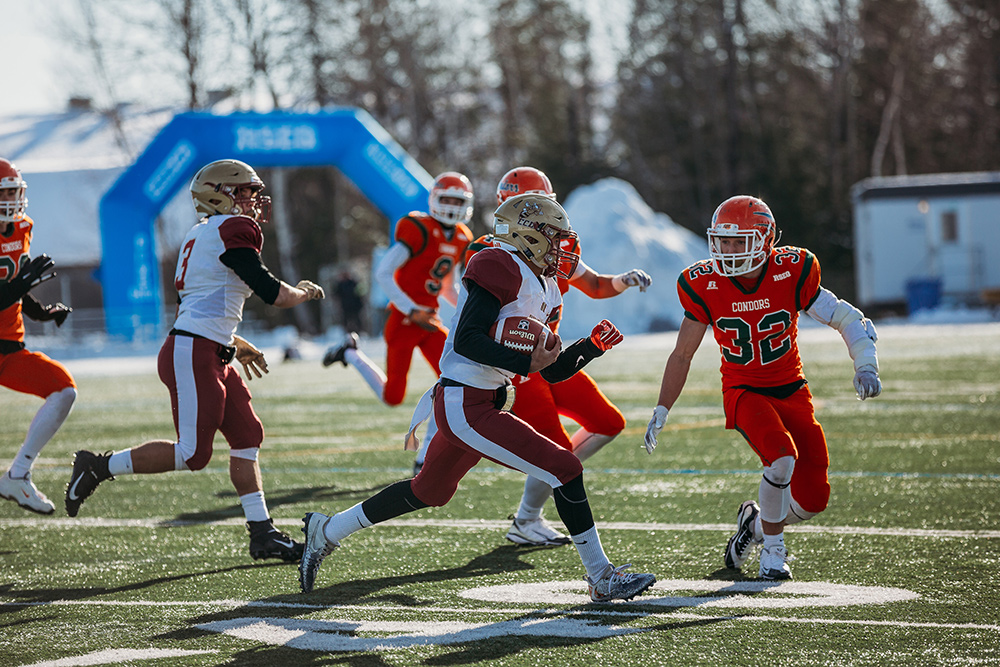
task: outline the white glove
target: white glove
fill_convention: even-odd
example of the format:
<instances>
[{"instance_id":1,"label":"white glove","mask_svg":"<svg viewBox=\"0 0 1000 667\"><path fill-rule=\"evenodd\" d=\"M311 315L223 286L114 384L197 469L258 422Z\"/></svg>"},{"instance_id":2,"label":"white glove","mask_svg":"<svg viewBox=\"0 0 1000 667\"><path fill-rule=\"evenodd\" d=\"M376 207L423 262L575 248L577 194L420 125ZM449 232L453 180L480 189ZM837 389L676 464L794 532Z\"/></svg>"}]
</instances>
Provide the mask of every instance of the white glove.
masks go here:
<instances>
[{"instance_id":1,"label":"white glove","mask_svg":"<svg viewBox=\"0 0 1000 667\"><path fill-rule=\"evenodd\" d=\"M668 409L661 405L657 405L654 409L652 416L647 427L644 443L645 448L648 454L651 454L657 445L657 437L663 428L667 419L668 413Z\"/></svg>"},{"instance_id":2,"label":"white glove","mask_svg":"<svg viewBox=\"0 0 1000 667\"><path fill-rule=\"evenodd\" d=\"M864 400L871 397L876 397L880 395L882 387L877 371L870 365L864 365L855 372L854 385L859 400Z\"/></svg>"},{"instance_id":3,"label":"white glove","mask_svg":"<svg viewBox=\"0 0 1000 667\"><path fill-rule=\"evenodd\" d=\"M612 279L615 286L620 292L629 287L639 286L640 292L645 292L647 288L651 285L652 279L646 272L640 269L634 269L618 275Z\"/></svg>"},{"instance_id":4,"label":"white glove","mask_svg":"<svg viewBox=\"0 0 1000 667\"><path fill-rule=\"evenodd\" d=\"M308 280L301 280L297 283L296 287L306 292L307 294L307 300L320 300L325 298L325 293L321 286Z\"/></svg>"}]
</instances>

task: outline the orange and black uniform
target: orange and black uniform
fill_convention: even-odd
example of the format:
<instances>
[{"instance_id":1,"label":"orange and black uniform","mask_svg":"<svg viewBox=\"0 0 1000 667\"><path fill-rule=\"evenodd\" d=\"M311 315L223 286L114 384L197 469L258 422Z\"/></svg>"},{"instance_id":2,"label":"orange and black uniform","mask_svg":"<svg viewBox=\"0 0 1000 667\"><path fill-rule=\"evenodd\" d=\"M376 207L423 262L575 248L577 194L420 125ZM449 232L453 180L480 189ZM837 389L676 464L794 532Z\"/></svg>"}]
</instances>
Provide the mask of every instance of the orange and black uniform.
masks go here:
<instances>
[{"instance_id":1,"label":"orange and black uniform","mask_svg":"<svg viewBox=\"0 0 1000 667\"><path fill-rule=\"evenodd\" d=\"M412 212L397 222L394 239L408 248L410 256L394 273L394 280L400 289L418 306L437 309L442 283L461 260L473 237L470 229L462 222L450 228L424 213ZM434 331L429 331L411 322L407 315L390 303L388 316L384 329L384 337L387 345L386 378L383 399L388 405L399 405L405 397L407 378L414 350L419 349L437 375L441 375L439 364L447 333L446 329L440 328Z\"/></svg>"},{"instance_id":2,"label":"orange and black uniform","mask_svg":"<svg viewBox=\"0 0 1000 667\"><path fill-rule=\"evenodd\" d=\"M24 344L24 326L22 310L22 299L0 311L0 385L22 393L30 394L43 398L67 388L77 386L66 368L43 353L26 351ZM0 233L0 281L8 282L15 276L20 268L28 261L33 223L30 217L25 216L21 221L11 223L7 234ZM32 299L29 294L23 299Z\"/></svg>"},{"instance_id":3,"label":"orange and black uniform","mask_svg":"<svg viewBox=\"0 0 1000 667\"><path fill-rule=\"evenodd\" d=\"M820 512L826 507L830 490L827 475L829 460L825 435L815 416L811 393L806 382L797 343L797 326L799 311L809 308L820 293L820 263L810 251L800 248L788 246L773 249L760 276L751 281L719 275L710 259L697 262L682 271L676 288L686 317L711 327L721 351L722 386L727 428L740 431L766 467L780 457L790 455L797 458L791 484L792 496L809 512Z\"/></svg>"}]
</instances>

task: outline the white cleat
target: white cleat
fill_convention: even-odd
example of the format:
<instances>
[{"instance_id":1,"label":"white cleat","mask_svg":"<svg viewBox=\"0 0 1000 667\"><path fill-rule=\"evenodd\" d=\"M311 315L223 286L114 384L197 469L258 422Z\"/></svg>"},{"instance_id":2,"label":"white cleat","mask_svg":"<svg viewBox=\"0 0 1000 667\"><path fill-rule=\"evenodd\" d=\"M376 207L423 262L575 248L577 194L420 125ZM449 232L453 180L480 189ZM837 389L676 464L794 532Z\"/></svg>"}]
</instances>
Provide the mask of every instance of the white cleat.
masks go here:
<instances>
[{"instance_id":1,"label":"white cleat","mask_svg":"<svg viewBox=\"0 0 1000 667\"><path fill-rule=\"evenodd\" d=\"M767 580L780 580L791 579L792 575L787 562L793 558L788 555L787 550L784 546L777 546L769 549L765 547L761 552L760 559L759 578Z\"/></svg>"},{"instance_id":2,"label":"white cleat","mask_svg":"<svg viewBox=\"0 0 1000 667\"><path fill-rule=\"evenodd\" d=\"M307 593L312 591L315 583L316 576L323 561L335 548L339 547L339 543L327 541L324 530L331 517L317 512L311 512L306 514L303 520L304 526L302 530L305 535L304 548L299 566L299 581L302 592Z\"/></svg>"},{"instance_id":3,"label":"white cleat","mask_svg":"<svg viewBox=\"0 0 1000 667\"><path fill-rule=\"evenodd\" d=\"M0 497L13 501L24 508L37 513L46 515L54 513L55 505L41 492L35 486L32 481L30 472L22 478L11 478L9 472L0 477Z\"/></svg>"},{"instance_id":4,"label":"white cleat","mask_svg":"<svg viewBox=\"0 0 1000 667\"><path fill-rule=\"evenodd\" d=\"M506 539L518 545L543 546L558 546L570 544L572 540L556 530L541 517L535 519L521 520L514 518L511 526L506 535Z\"/></svg>"},{"instance_id":5,"label":"white cleat","mask_svg":"<svg viewBox=\"0 0 1000 667\"><path fill-rule=\"evenodd\" d=\"M653 574L633 573L623 572L631 564L626 564L616 568L610 563L602 574L595 582L588 577L585 578L592 601L597 602L607 602L618 599L629 600L647 590L657 581Z\"/></svg>"}]
</instances>

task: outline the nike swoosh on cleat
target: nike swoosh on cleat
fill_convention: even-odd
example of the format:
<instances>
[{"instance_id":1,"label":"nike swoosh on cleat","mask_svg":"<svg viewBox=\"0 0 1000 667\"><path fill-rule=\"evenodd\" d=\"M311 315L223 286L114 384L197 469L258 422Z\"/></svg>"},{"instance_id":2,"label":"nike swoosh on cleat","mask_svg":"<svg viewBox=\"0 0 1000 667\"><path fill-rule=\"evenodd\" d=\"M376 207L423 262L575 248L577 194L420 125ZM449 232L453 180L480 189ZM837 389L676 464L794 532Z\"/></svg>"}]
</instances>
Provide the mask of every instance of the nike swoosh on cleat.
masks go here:
<instances>
[{"instance_id":1,"label":"nike swoosh on cleat","mask_svg":"<svg viewBox=\"0 0 1000 667\"><path fill-rule=\"evenodd\" d=\"M292 548L294 544L292 541L287 541L287 542L279 540L275 540L274 543L288 548Z\"/></svg>"},{"instance_id":2,"label":"nike swoosh on cleat","mask_svg":"<svg viewBox=\"0 0 1000 667\"><path fill-rule=\"evenodd\" d=\"M70 487L67 492L67 496L70 500L75 501L79 499L79 497L76 493L76 489L78 485L82 478L82 475L76 479Z\"/></svg>"}]
</instances>

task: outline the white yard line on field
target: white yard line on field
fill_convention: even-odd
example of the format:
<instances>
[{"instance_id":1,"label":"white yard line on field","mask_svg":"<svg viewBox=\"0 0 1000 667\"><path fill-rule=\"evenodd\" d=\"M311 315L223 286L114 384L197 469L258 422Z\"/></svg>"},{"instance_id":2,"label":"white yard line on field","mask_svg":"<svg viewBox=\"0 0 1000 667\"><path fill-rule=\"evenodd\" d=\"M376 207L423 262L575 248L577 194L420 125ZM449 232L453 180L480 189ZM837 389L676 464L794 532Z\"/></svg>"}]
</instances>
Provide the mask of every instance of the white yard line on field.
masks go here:
<instances>
[{"instance_id":1,"label":"white yard line on field","mask_svg":"<svg viewBox=\"0 0 1000 667\"><path fill-rule=\"evenodd\" d=\"M87 528L162 528L198 525L224 525L243 526L246 520L235 517L212 521L178 520L165 517L153 517L137 519L45 517L0 518L0 526L65 529L74 527ZM974 530L928 529L896 527L795 525L787 528L789 533L841 534L924 538L995 539L1000 538L1000 530ZM380 525L400 527L424 528L428 527L494 531L509 528L509 520L413 519L395 519ZM733 525L729 523L724 524L612 522L598 522L599 530L652 531L669 531L676 532L709 531L733 532ZM298 519L276 519L275 525L301 527L302 521Z\"/></svg>"},{"instance_id":2,"label":"white yard line on field","mask_svg":"<svg viewBox=\"0 0 1000 667\"><path fill-rule=\"evenodd\" d=\"M193 601L138 601L62 600L43 602L0 602L0 607L55 606L177 607L241 609L248 612L252 609L284 609L298 612L327 611L335 614L357 612L369 617L373 611L392 612L417 612L424 624L428 614L456 615L465 619L472 615L515 615L522 618L527 615L534 618L553 617L598 617L625 622L641 618L660 619L672 621L706 620L814 624L855 626L986 631L1000 632L1000 625L981 623L953 623L859 619L808 618L749 614L702 614L673 611L651 611L647 608L636 608L654 600L647 594L646 598L615 604L616 609L565 609L510 607L422 607L418 608L396 605L326 605L291 603L272 601L211 600ZM276 620L256 616L237 620L250 621Z\"/></svg>"}]
</instances>

